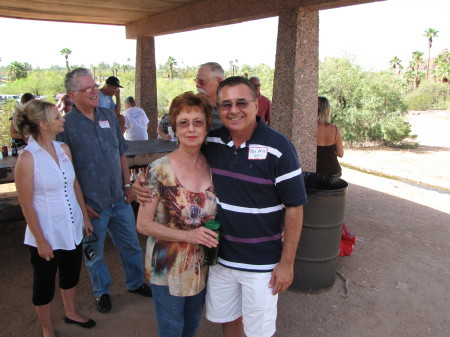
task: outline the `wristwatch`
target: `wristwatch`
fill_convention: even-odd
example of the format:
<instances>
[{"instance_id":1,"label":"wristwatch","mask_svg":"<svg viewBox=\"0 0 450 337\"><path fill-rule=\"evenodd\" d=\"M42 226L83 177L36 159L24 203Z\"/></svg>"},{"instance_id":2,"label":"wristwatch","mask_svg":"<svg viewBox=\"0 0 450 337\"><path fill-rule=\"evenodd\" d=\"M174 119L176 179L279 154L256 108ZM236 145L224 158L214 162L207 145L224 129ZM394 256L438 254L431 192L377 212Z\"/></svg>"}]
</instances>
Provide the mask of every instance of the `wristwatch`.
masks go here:
<instances>
[{"instance_id":1,"label":"wristwatch","mask_svg":"<svg viewBox=\"0 0 450 337\"><path fill-rule=\"evenodd\" d=\"M128 184L124 184L124 188L131 188L132 187L131 183L126 183Z\"/></svg>"}]
</instances>

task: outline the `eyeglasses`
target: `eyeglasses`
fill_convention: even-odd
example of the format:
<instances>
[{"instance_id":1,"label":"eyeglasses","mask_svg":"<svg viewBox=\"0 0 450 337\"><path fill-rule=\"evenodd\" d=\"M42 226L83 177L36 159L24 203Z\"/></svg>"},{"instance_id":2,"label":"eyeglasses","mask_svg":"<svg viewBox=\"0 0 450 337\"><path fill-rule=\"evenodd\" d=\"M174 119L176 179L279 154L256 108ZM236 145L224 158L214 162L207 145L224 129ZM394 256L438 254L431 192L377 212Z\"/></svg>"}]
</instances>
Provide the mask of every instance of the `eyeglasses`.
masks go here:
<instances>
[{"instance_id":1,"label":"eyeglasses","mask_svg":"<svg viewBox=\"0 0 450 337\"><path fill-rule=\"evenodd\" d=\"M182 120L176 123L177 128L182 129L186 129L192 124L195 128L199 128L204 126L206 122L202 119L196 119L192 121L192 122L188 120Z\"/></svg>"},{"instance_id":2,"label":"eyeglasses","mask_svg":"<svg viewBox=\"0 0 450 337\"><path fill-rule=\"evenodd\" d=\"M254 86L258 88L259 87L261 87L261 84L254 84Z\"/></svg>"},{"instance_id":3,"label":"eyeglasses","mask_svg":"<svg viewBox=\"0 0 450 337\"><path fill-rule=\"evenodd\" d=\"M223 102L218 105L218 106L221 111L228 112L232 109L234 103L226 101L228 102ZM236 102L235 105L239 110L242 110L247 108L252 101L253 103L256 99L250 101L242 100Z\"/></svg>"},{"instance_id":4,"label":"eyeglasses","mask_svg":"<svg viewBox=\"0 0 450 337\"><path fill-rule=\"evenodd\" d=\"M89 94L94 90L98 90L99 86L100 85L94 85L94 86L79 90L76 90L74 91L85 92Z\"/></svg>"},{"instance_id":5,"label":"eyeglasses","mask_svg":"<svg viewBox=\"0 0 450 337\"><path fill-rule=\"evenodd\" d=\"M214 79L218 78L216 77L215 77L205 80L195 78L194 81L201 86L203 86L211 80Z\"/></svg>"}]
</instances>

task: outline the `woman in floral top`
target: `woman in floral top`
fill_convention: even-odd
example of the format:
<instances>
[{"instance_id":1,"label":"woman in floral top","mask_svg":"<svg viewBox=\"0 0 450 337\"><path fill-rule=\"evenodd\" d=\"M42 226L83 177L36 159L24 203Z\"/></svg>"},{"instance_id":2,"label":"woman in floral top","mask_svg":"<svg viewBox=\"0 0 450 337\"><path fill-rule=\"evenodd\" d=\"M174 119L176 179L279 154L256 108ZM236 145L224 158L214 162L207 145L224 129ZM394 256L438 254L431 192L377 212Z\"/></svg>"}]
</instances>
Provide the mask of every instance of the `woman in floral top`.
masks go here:
<instances>
[{"instance_id":1,"label":"woman in floral top","mask_svg":"<svg viewBox=\"0 0 450 337\"><path fill-rule=\"evenodd\" d=\"M179 148L149 165L148 181L146 186L152 190L153 196L152 201L140 206L137 222L138 231L148 236L145 265L147 274L150 280L158 325L158 336L171 337L182 337L194 336L198 328L202 314L205 297L205 286L208 269L204 261L203 246L213 247L217 245L214 232L204 227L206 221L214 218L216 213L216 199L209 166L200 149L212 124L213 118L212 108L204 96L187 92L176 97L171 104L169 114L169 122L179 141Z\"/></svg>"}]
</instances>

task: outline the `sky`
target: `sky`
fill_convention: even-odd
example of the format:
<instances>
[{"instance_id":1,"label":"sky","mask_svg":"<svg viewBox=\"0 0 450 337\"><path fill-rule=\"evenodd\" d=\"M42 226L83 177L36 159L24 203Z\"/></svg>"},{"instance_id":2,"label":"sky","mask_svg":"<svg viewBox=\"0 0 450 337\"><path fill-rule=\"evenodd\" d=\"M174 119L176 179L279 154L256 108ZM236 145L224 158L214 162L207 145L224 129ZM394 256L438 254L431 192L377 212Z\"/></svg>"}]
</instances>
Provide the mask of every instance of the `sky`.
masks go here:
<instances>
[{"instance_id":1,"label":"sky","mask_svg":"<svg viewBox=\"0 0 450 337\"><path fill-rule=\"evenodd\" d=\"M428 53L428 40L423 36L425 29L434 28L439 32L438 37L433 39L432 58L445 48L450 49L450 0L389 0L387 1L319 11L319 56L321 60L327 57L349 57L367 70L384 70L389 68L389 62L394 56L398 56L405 67L409 64L413 51L422 51L426 60ZM2 40L0 50L1 66L6 66L14 61L27 62L35 68L39 67L44 68L54 65L65 66L65 60L59 51L64 48L68 48L73 52L69 57L70 65L96 65L100 62L126 64L135 64L136 41L125 39L125 27L100 25L62 23L0 18L0 29ZM275 60L278 17L236 24L156 37L156 64L164 64L170 55L176 59L178 66L194 66L211 61L219 62L225 69L229 68L230 61L238 60L238 65L248 64L253 66L263 63L274 68Z\"/></svg>"}]
</instances>

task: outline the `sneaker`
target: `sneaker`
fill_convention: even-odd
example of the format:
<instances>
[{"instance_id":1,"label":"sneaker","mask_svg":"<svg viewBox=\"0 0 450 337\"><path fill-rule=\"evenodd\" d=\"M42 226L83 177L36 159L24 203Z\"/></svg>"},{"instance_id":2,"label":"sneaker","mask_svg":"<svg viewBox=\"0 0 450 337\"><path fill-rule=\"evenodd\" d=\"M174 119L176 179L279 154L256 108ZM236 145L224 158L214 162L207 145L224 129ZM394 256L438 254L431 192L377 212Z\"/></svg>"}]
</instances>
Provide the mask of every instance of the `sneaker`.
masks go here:
<instances>
[{"instance_id":1,"label":"sneaker","mask_svg":"<svg viewBox=\"0 0 450 337\"><path fill-rule=\"evenodd\" d=\"M111 311L111 302L109 294L102 294L101 296L97 297L96 298L96 306L98 311L102 313L106 313L110 311Z\"/></svg>"},{"instance_id":2,"label":"sneaker","mask_svg":"<svg viewBox=\"0 0 450 337\"><path fill-rule=\"evenodd\" d=\"M152 297L152 293L151 288L148 284L144 282L141 286L134 290L128 290L128 292L141 295L145 297Z\"/></svg>"}]
</instances>

